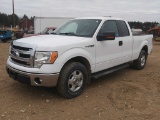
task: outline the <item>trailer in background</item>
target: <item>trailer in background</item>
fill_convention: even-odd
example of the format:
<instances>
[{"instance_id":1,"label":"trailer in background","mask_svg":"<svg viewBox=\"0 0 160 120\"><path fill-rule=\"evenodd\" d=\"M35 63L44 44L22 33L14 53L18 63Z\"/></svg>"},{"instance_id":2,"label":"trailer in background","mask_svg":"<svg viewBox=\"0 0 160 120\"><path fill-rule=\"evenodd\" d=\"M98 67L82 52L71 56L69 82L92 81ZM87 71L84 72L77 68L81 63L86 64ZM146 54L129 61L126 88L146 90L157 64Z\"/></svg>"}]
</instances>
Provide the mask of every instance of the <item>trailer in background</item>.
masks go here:
<instances>
[{"instance_id":1,"label":"trailer in background","mask_svg":"<svg viewBox=\"0 0 160 120\"><path fill-rule=\"evenodd\" d=\"M60 26L71 19L72 19L74 18L64 17L35 17L34 20L34 33L36 34L40 33L46 28L51 27L55 27L56 28Z\"/></svg>"}]
</instances>

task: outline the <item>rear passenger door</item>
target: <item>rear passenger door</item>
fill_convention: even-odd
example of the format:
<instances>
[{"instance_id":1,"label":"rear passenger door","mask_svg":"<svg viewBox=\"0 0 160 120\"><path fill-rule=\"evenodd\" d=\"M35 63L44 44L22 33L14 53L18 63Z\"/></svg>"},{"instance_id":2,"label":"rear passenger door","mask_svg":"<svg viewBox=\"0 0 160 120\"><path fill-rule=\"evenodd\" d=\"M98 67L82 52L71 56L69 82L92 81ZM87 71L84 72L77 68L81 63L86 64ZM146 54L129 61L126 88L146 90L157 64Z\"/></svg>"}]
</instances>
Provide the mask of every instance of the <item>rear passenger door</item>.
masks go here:
<instances>
[{"instance_id":1,"label":"rear passenger door","mask_svg":"<svg viewBox=\"0 0 160 120\"><path fill-rule=\"evenodd\" d=\"M119 29L121 35L120 35L122 39L123 53L123 58L122 59L123 63L130 61L132 56L132 51L133 47L132 49L133 41L132 34L131 36L128 28L129 27L128 24L125 23L127 22L120 20L117 21Z\"/></svg>"}]
</instances>

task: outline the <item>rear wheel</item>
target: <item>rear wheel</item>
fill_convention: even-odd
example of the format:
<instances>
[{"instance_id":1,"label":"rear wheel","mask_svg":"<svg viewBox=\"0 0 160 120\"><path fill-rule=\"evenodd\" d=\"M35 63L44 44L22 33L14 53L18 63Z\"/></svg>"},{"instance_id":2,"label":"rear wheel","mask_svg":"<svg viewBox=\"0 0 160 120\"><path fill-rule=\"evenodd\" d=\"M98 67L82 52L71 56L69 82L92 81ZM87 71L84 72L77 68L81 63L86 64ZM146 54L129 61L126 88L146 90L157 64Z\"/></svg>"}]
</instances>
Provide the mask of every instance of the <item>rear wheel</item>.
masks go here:
<instances>
[{"instance_id":1,"label":"rear wheel","mask_svg":"<svg viewBox=\"0 0 160 120\"><path fill-rule=\"evenodd\" d=\"M147 56L147 55L146 51L142 50L141 51L139 57L137 60L133 61L133 67L136 69L140 70L144 68L146 64Z\"/></svg>"},{"instance_id":2,"label":"rear wheel","mask_svg":"<svg viewBox=\"0 0 160 120\"><path fill-rule=\"evenodd\" d=\"M58 79L57 89L60 95L61 95L67 98L73 98L79 96L83 91L87 83L88 79L88 72L85 66L82 64L78 62L69 62L71 63L67 63L62 70L60 74L59 81Z\"/></svg>"}]
</instances>

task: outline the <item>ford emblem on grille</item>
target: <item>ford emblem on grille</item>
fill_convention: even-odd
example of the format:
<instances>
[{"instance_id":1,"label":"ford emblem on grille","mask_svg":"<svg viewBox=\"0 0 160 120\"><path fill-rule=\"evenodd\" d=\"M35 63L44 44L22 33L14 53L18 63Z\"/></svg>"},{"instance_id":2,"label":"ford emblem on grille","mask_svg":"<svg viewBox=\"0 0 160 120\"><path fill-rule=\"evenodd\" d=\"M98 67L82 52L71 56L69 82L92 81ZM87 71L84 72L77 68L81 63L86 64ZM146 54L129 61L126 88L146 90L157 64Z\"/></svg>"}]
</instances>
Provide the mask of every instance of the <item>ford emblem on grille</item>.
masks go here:
<instances>
[{"instance_id":1,"label":"ford emblem on grille","mask_svg":"<svg viewBox=\"0 0 160 120\"><path fill-rule=\"evenodd\" d=\"M13 55L17 57L19 57L19 53L17 51L13 51Z\"/></svg>"}]
</instances>

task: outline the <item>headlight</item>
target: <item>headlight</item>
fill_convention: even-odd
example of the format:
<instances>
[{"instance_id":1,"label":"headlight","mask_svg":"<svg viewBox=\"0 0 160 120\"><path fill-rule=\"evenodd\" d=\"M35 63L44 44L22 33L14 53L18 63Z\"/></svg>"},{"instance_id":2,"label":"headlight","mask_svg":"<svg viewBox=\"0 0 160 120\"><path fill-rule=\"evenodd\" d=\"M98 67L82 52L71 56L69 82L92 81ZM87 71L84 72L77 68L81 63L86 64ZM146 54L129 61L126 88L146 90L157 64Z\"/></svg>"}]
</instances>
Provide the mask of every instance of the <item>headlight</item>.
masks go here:
<instances>
[{"instance_id":1,"label":"headlight","mask_svg":"<svg viewBox=\"0 0 160 120\"><path fill-rule=\"evenodd\" d=\"M56 52L36 52L35 54L34 67L39 67L43 65L43 64L47 64L54 63L54 62L58 56L58 53Z\"/></svg>"}]
</instances>

